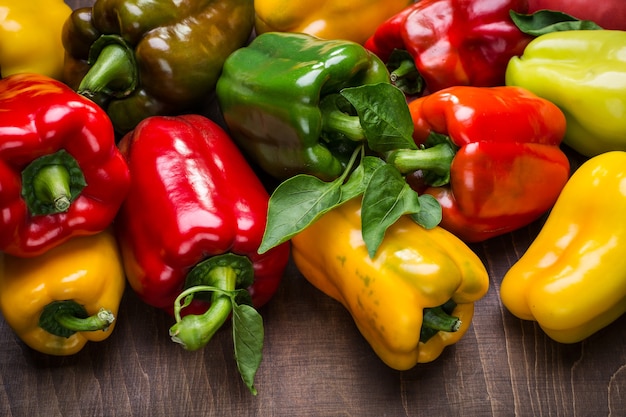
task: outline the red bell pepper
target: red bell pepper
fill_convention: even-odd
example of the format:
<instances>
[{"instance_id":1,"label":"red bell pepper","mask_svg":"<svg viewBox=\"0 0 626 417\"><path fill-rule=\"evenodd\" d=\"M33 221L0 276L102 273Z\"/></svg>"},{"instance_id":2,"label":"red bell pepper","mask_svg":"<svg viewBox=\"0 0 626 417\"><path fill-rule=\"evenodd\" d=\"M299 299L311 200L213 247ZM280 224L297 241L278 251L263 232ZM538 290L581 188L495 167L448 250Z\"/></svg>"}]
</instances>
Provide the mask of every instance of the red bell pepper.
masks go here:
<instances>
[{"instance_id":1,"label":"red bell pepper","mask_svg":"<svg viewBox=\"0 0 626 417\"><path fill-rule=\"evenodd\" d=\"M510 9L520 13L527 13L527 0L420 0L380 25L364 46L385 61L391 73L391 81L408 94L432 92L455 85L486 86L504 85L504 75L508 61L513 56L520 55L531 39L517 28L509 16Z\"/></svg>"},{"instance_id":2,"label":"red bell pepper","mask_svg":"<svg viewBox=\"0 0 626 417\"><path fill-rule=\"evenodd\" d=\"M448 88L413 101L408 105L414 124L414 141L425 148L417 151L393 151L387 160L395 164L402 172L409 173L407 180L416 191L433 195L442 206L441 226L467 242L477 242L518 229L534 221L551 208L569 177L569 160L559 146L565 133L565 117L561 110L552 103L518 87L482 87L459 86Z\"/></svg>"},{"instance_id":3,"label":"red bell pepper","mask_svg":"<svg viewBox=\"0 0 626 417\"><path fill-rule=\"evenodd\" d=\"M115 223L128 282L144 302L174 314L177 322L170 330L173 340L182 344L186 349L195 350L204 346L228 318L236 305L231 295L245 296L245 291L249 292L252 306L259 307L267 303L277 290L289 258L289 242L284 243L261 255L257 253L265 230L269 195L234 143L220 126L200 115L186 115L177 117L153 116L143 120L119 142L119 146L128 161L132 176L131 189ZM211 291L210 304L199 300L203 290ZM195 295L193 305L187 305L187 295Z\"/></svg>"},{"instance_id":4,"label":"red bell pepper","mask_svg":"<svg viewBox=\"0 0 626 417\"><path fill-rule=\"evenodd\" d=\"M113 127L106 113L91 101L79 95L62 83L42 75L28 74L16 74L0 80L0 209L2 213L0 220L0 250L17 257L29 257L39 255L75 236L95 234L110 226L130 186L129 168L116 146Z\"/></svg>"}]
</instances>

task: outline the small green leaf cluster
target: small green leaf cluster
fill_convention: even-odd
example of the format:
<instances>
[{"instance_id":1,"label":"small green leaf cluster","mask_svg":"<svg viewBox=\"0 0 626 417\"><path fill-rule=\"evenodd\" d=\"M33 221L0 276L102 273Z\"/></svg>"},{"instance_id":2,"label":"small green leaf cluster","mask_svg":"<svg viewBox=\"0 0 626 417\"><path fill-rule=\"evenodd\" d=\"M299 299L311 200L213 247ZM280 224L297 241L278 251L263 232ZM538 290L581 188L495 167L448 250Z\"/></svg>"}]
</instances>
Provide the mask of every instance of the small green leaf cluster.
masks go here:
<instances>
[{"instance_id":1,"label":"small green leaf cluster","mask_svg":"<svg viewBox=\"0 0 626 417\"><path fill-rule=\"evenodd\" d=\"M386 154L399 150L419 151L413 139L413 124L405 96L399 89L390 84L382 83L342 89L338 94L350 104L356 114L365 140L355 150L342 175L333 181L324 181L314 176L302 174L287 179L276 188L272 194L269 203L266 230L258 253L263 253L295 236L327 212L353 198L362 197L361 213L363 238L370 256L374 257L387 229L403 215L410 215L414 221L426 228L434 228L441 220L441 207L431 195L420 195L411 188L398 168L384 159ZM355 134L353 140L359 135Z\"/></svg>"}]
</instances>

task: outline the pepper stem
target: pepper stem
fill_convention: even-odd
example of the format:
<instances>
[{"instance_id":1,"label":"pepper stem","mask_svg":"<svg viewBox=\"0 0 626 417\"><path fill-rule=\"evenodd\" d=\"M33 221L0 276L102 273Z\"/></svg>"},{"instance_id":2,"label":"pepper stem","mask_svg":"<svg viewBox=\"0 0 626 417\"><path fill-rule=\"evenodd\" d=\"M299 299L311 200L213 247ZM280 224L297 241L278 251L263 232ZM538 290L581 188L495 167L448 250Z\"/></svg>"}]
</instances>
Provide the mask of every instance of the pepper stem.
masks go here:
<instances>
[{"instance_id":1,"label":"pepper stem","mask_svg":"<svg viewBox=\"0 0 626 417\"><path fill-rule=\"evenodd\" d=\"M452 146L447 143L440 143L431 147L414 150L406 149L395 150L388 153L386 157L386 162L396 167L400 172L405 174L419 170L428 171L440 176L450 176L450 167L456 153Z\"/></svg>"},{"instance_id":2,"label":"pepper stem","mask_svg":"<svg viewBox=\"0 0 626 417\"><path fill-rule=\"evenodd\" d=\"M211 270L207 279L212 282L215 286L199 286L193 287L181 293L181 297L185 298L194 293L200 291L214 291L211 300L211 304L208 310L204 313L200 315L188 315L181 318L179 309L177 313L177 323L171 327L169 333L173 341L180 344L187 350L198 350L207 344L215 334L227 320L232 310L232 304L231 297L226 292L235 290L235 285L237 276L234 270L229 267L219 267Z\"/></svg>"},{"instance_id":3,"label":"pepper stem","mask_svg":"<svg viewBox=\"0 0 626 417\"><path fill-rule=\"evenodd\" d=\"M63 165L46 165L39 170L37 174L33 179L33 185L35 194L39 200L47 202L52 204L55 212L66 212L69 208L71 203L70 199L71 195L69 184L69 172Z\"/></svg>"},{"instance_id":4,"label":"pepper stem","mask_svg":"<svg viewBox=\"0 0 626 417\"><path fill-rule=\"evenodd\" d=\"M62 149L53 154L45 155L33 160L22 172L22 187L21 194L32 216L62 213L68 211L72 203L87 185L81 168L75 158L66 151Z\"/></svg>"},{"instance_id":5,"label":"pepper stem","mask_svg":"<svg viewBox=\"0 0 626 417\"><path fill-rule=\"evenodd\" d=\"M340 94L332 94L321 99L319 107L322 117L322 125L321 130L323 138L329 141L336 140L349 140L355 142L362 142L366 140L365 132L362 126L358 115L353 115L348 112L353 108ZM343 102L345 110L340 106Z\"/></svg>"},{"instance_id":6,"label":"pepper stem","mask_svg":"<svg viewBox=\"0 0 626 417\"><path fill-rule=\"evenodd\" d=\"M441 306L424 309L422 327L420 333L420 341L425 342L440 331L447 332L455 332L459 330L462 324L461 320L457 317L452 316L451 314L456 306L456 302L450 300Z\"/></svg>"},{"instance_id":7,"label":"pepper stem","mask_svg":"<svg viewBox=\"0 0 626 417\"><path fill-rule=\"evenodd\" d=\"M50 333L62 337L69 337L77 332L97 331L101 330L106 331L115 319L114 315L111 311L101 308L96 314L89 316L87 312L83 306L72 300L64 300L62 301L55 301L45 306L39 319L39 326Z\"/></svg>"},{"instance_id":8,"label":"pepper stem","mask_svg":"<svg viewBox=\"0 0 626 417\"><path fill-rule=\"evenodd\" d=\"M413 57L405 50L396 49L392 52L386 65L390 73L390 79L391 83L407 95L416 95L422 93L424 86L424 82L423 78L417 69Z\"/></svg>"},{"instance_id":9,"label":"pepper stem","mask_svg":"<svg viewBox=\"0 0 626 417\"><path fill-rule=\"evenodd\" d=\"M228 253L210 258L196 265L189 273L186 284L187 288L177 297L174 307L174 314L177 322L171 327L169 332L173 341L181 344L186 350L197 350L206 345L217 331L224 324L231 314L238 288L246 288L252 284L254 271L251 261L246 257ZM187 315L182 317L181 310L189 304L195 295L200 295L211 292L209 309L204 313L199 315Z\"/></svg>"},{"instance_id":10,"label":"pepper stem","mask_svg":"<svg viewBox=\"0 0 626 417\"><path fill-rule=\"evenodd\" d=\"M78 93L89 98L94 97L101 93L117 98L125 97L130 94L136 89L138 80L137 68L133 51L120 36L113 35L103 35L92 45L89 56L90 69L83 78L77 90Z\"/></svg>"}]
</instances>

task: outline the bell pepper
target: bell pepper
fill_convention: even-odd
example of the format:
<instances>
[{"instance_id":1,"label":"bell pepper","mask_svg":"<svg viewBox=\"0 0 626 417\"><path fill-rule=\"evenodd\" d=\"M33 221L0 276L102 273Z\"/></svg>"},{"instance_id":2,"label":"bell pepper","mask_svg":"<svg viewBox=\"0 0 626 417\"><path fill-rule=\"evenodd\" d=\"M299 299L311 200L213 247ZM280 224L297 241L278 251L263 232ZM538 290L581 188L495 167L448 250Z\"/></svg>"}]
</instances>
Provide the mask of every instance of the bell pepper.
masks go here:
<instances>
[{"instance_id":1,"label":"bell pepper","mask_svg":"<svg viewBox=\"0 0 626 417\"><path fill-rule=\"evenodd\" d=\"M511 57L521 54L524 48L532 38L519 30L510 18L510 9L523 14L527 11L527 0L420 0L381 24L364 45L389 65L393 83L411 95L423 95L456 85L484 87L503 85L506 66Z\"/></svg>"},{"instance_id":2,"label":"bell pepper","mask_svg":"<svg viewBox=\"0 0 626 417\"><path fill-rule=\"evenodd\" d=\"M626 209L625 178L626 152L611 151L591 158L578 168L567 183L539 233L523 255L508 271L501 282L500 294L503 305L519 319L535 321L551 339L562 343L575 343L583 340L607 326L626 312L626 260L623 249L626 238L626 225L623 214Z\"/></svg>"},{"instance_id":3,"label":"bell pepper","mask_svg":"<svg viewBox=\"0 0 626 417\"><path fill-rule=\"evenodd\" d=\"M7 323L21 340L31 348L44 354L64 356L76 354L90 341L99 342L108 338L114 330L116 317L126 283L117 244L112 233L108 230L97 234L74 238L35 258L20 258L0 252L0 311Z\"/></svg>"},{"instance_id":4,"label":"bell pepper","mask_svg":"<svg viewBox=\"0 0 626 417\"><path fill-rule=\"evenodd\" d=\"M523 87L559 106L566 116L567 129L563 142L582 155L590 157L612 150L626 150L626 82L626 58L624 52L626 41L626 32L606 30L558 31L539 36L528 45L521 56L512 58L506 70L506 84Z\"/></svg>"},{"instance_id":5,"label":"bell pepper","mask_svg":"<svg viewBox=\"0 0 626 417\"><path fill-rule=\"evenodd\" d=\"M324 39L340 39L353 41L362 44L371 36L375 28L385 20L411 4L412 0L353 0L346 2L338 2L330 0L319 2L288 0L263 0L255 2L255 28L257 34L275 31L280 32L293 32L306 33Z\"/></svg>"},{"instance_id":6,"label":"bell pepper","mask_svg":"<svg viewBox=\"0 0 626 417\"><path fill-rule=\"evenodd\" d=\"M419 150L400 150L391 152L386 160L408 175L407 180L418 193L432 195L440 203L442 210L441 226L467 242L477 242L518 229L537 219L552 207L570 174L569 160L559 146L565 131L565 118L557 106L522 88L505 86L495 87L456 86L448 88L410 102L409 107L414 124L413 136L416 143L424 148Z\"/></svg>"},{"instance_id":7,"label":"bell pepper","mask_svg":"<svg viewBox=\"0 0 626 417\"><path fill-rule=\"evenodd\" d=\"M360 332L383 362L393 369L402 370L410 369L418 363L430 362L439 357L445 348L459 341L471 325L475 303L488 292L489 279L486 269L474 252L455 236L441 228L426 229L418 225L406 215L388 229L376 257L370 258L361 236L360 198L355 198L328 212L314 223L292 238L292 253L295 264L306 280L325 294L338 301L348 310Z\"/></svg>"},{"instance_id":8,"label":"bell pepper","mask_svg":"<svg viewBox=\"0 0 626 417\"><path fill-rule=\"evenodd\" d=\"M177 0L96 0L92 7L75 9L65 25L62 38L66 53L65 81L82 94L92 98L105 108L120 136L133 129L140 120L153 115L179 114L201 106L213 92L224 61L229 54L247 42L254 24L254 2L250 0Z\"/></svg>"},{"instance_id":9,"label":"bell pepper","mask_svg":"<svg viewBox=\"0 0 626 417\"><path fill-rule=\"evenodd\" d=\"M180 343L188 350L196 350L207 344L237 306L231 297L236 291L243 297L247 291L252 305L257 308L267 303L277 290L289 258L289 243L284 243L261 255L257 253L264 232L269 195L238 149L220 126L201 115L186 115L178 117L154 116L141 121L136 128L123 137L118 145L128 160L132 176L131 190L115 222L117 238L120 243L127 278L131 286L144 302L172 313L178 321L170 330L173 340ZM212 290L208 305L202 295L192 296L205 290ZM188 304L188 295L193 297L193 304Z\"/></svg>"},{"instance_id":10,"label":"bell pepper","mask_svg":"<svg viewBox=\"0 0 626 417\"><path fill-rule=\"evenodd\" d=\"M130 174L126 162L116 146L112 125L105 112L92 102L58 81L40 74L15 74L0 80L0 209L3 214L0 221L0 250L16 256L28 257L39 255L74 236L97 233L108 227L113 220L130 187Z\"/></svg>"},{"instance_id":11,"label":"bell pepper","mask_svg":"<svg viewBox=\"0 0 626 417\"><path fill-rule=\"evenodd\" d=\"M368 84L389 83L387 70L380 60L357 43L343 40L322 40L306 34L269 32L259 35L249 45L234 52L225 62L222 74L217 82L216 93L221 111L233 139L248 156L266 172L276 179L286 179L296 174L307 173L323 179L337 178L345 169L351 153L356 146L353 140L339 138L344 133L349 135L352 129L326 117L328 113L321 104L325 97L332 95L347 87L354 87Z\"/></svg>"},{"instance_id":12,"label":"bell pepper","mask_svg":"<svg viewBox=\"0 0 626 417\"><path fill-rule=\"evenodd\" d=\"M0 0L0 77L5 77L17 73L37 73L61 80L63 72L64 51L61 39L62 28L65 21L71 13L71 8L62 0Z\"/></svg>"}]
</instances>

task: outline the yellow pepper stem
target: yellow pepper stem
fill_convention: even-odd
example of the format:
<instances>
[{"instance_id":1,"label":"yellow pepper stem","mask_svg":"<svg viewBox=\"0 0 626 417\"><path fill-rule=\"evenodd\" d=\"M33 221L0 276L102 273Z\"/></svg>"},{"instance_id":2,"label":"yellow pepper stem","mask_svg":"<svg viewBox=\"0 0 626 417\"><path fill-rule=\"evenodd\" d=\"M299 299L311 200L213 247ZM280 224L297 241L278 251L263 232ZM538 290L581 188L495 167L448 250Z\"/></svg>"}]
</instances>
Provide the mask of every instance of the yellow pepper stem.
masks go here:
<instances>
[{"instance_id":1,"label":"yellow pepper stem","mask_svg":"<svg viewBox=\"0 0 626 417\"><path fill-rule=\"evenodd\" d=\"M460 319L451 315L452 312L456 306L456 302L450 300L443 305L436 307L424 309L423 320L420 336L420 341L425 342L432 337L439 331L450 332L455 332L459 330L462 324Z\"/></svg>"},{"instance_id":2,"label":"yellow pepper stem","mask_svg":"<svg viewBox=\"0 0 626 417\"><path fill-rule=\"evenodd\" d=\"M106 331L115 319L113 313L108 310L101 308L96 314L89 316L84 307L72 300L65 300L63 301L55 301L45 306L39 320L39 326L50 333L62 337L69 337L77 332L96 331Z\"/></svg>"}]
</instances>

